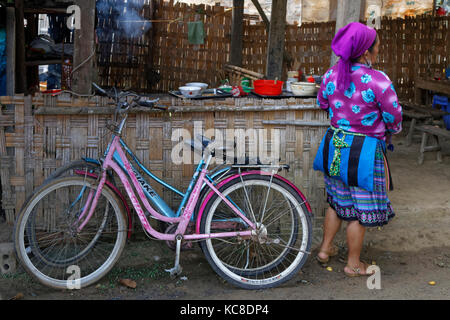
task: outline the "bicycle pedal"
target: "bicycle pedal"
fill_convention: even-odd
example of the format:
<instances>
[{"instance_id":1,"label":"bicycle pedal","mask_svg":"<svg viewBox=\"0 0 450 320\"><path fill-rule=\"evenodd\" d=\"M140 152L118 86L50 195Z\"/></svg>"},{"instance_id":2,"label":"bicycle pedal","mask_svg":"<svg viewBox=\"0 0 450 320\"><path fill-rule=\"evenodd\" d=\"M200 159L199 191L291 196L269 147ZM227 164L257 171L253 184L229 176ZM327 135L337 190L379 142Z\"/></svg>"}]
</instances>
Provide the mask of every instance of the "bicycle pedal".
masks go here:
<instances>
[{"instance_id":1,"label":"bicycle pedal","mask_svg":"<svg viewBox=\"0 0 450 320\"><path fill-rule=\"evenodd\" d=\"M165 269L166 272L170 273L170 276L174 278L181 274L182 272L182 268L179 264L178 266L174 267L175 268Z\"/></svg>"}]
</instances>

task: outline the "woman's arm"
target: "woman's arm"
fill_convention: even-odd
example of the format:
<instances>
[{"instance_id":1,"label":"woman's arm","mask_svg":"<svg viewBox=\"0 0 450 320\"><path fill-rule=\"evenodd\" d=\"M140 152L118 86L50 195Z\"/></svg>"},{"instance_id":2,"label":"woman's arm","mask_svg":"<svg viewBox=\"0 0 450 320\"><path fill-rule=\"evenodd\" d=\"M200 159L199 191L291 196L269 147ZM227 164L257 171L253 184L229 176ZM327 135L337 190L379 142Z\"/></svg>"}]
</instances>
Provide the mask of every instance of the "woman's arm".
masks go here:
<instances>
[{"instance_id":1,"label":"woman's arm","mask_svg":"<svg viewBox=\"0 0 450 320\"><path fill-rule=\"evenodd\" d=\"M378 105L380 109L382 114L383 120L386 126L386 131L390 134L398 134L402 129L402 108L399 103L398 98L393 85L391 84L383 90L381 95L378 99Z\"/></svg>"},{"instance_id":2,"label":"woman's arm","mask_svg":"<svg viewBox=\"0 0 450 320\"><path fill-rule=\"evenodd\" d=\"M325 110L328 111L329 107L329 103L327 94L326 93L326 87L327 81L322 81L317 97L318 101L318 105L320 108Z\"/></svg>"}]
</instances>

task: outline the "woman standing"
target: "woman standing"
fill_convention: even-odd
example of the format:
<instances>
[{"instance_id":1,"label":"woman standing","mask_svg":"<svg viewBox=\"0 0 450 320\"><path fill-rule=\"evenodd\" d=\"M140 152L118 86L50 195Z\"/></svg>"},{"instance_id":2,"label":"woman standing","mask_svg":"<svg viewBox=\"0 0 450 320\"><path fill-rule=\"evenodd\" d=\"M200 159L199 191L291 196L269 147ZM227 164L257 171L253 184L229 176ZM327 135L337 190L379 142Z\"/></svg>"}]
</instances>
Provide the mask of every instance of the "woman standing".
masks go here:
<instances>
[{"instance_id":1,"label":"woman standing","mask_svg":"<svg viewBox=\"0 0 450 320\"><path fill-rule=\"evenodd\" d=\"M364 240L365 228L385 225L394 215L387 194L389 186L389 172L385 156L386 138L401 131L402 113L395 90L388 76L382 72L372 69L372 65L376 62L379 50L380 41L375 30L355 21L339 30L332 42L332 49L341 60L325 73L318 95L318 103L321 108L328 111L331 121L331 126L324 138L315 160L315 169L324 171L327 200L330 206L326 213L323 228L323 240L317 258L322 263L328 262L330 256L337 255L337 247L333 246L333 240L341 225L342 220L349 222L347 227L348 261L344 269L345 274L349 276L367 275L367 263L360 261L360 255ZM368 150L360 151L365 141L374 141L372 151Z\"/></svg>"}]
</instances>

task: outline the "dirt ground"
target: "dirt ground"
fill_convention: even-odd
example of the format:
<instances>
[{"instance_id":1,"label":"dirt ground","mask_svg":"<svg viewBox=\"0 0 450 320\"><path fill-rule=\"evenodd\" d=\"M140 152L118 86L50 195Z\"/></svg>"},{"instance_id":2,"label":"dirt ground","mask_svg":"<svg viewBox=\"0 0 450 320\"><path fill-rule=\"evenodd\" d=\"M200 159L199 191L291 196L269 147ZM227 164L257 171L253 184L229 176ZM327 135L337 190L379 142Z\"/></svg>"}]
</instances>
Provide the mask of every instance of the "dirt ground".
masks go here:
<instances>
[{"instance_id":1,"label":"dirt ground","mask_svg":"<svg viewBox=\"0 0 450 320\"><path fill-rule=\"evenodd\" d=\"M245 300L354 299L450 299L450 143L445 144L443 163L437 163L434 152L426 154L424 165L417 165L418 139L408 149L404 143L404 136L394 137L395 151L390 156L395 189L389 195L397 216L387 225L380 229L367 229L362 258L379 266L381 271L381 289L367 289L367 278L348 278L343 273L345 254L345 223L335 242L340 248L341 254L330 261L328 269L315 262L316 247L300 272L292 280L280 287L261 291L250 291L239 289L225 282L213 272L197 245L194 250L182 252L181 261L183 272L181 278L171 279L163 270L173 265L174 253L161 242L153 241L133 241L128 244L120 261L108 275L96 284L78 291L49 289L35 282L20 267L15 275L0 276L0 298L9 299L22 292L23 299L38 300L46 299L109 300L183 299L202 300ZM0 227L0 242L8 241L11 228L2 223ZM134 290L119 284L119 279L131 278L138 284Z\"/></svg>"}]
</instances>

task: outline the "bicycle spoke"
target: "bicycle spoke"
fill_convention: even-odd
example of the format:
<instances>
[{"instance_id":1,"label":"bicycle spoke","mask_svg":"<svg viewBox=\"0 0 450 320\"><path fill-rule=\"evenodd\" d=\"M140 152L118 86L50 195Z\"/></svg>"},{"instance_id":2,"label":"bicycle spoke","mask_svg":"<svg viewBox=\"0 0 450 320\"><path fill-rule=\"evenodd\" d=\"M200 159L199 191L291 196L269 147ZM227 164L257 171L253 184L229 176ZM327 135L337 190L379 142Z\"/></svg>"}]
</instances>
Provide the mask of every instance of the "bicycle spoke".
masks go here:
<instances>
[{"instance_id":1,"label":"bicycle spoke","mask_svg":"<svg viewBox=\"0 0 450 320\"><path fill-rule=\"evenodd\" d=\"M85 206L89 192L95 191L86 180L76 177L66 177L55 181L54 186L50 183L37 196L39 200L35 202L34 207L26 210L19 225L24 227L18 227L19 239L23 244L20 248L19 253L20 258L28 269L41 281L63 288L61 283L55 281L68 280L67 268L71 265L79 266L83 278L92 275L89 281L94 281L103 275L110 264L115 261L110 259L117 245L123 247L127 230L122 214L113 205L114 198L106 191L101 193L92 215L81 232L77 232L78 216ZM30 254L26 253L27 248L31 249ZM33 269L29 269L32 265Z\"/></svg>"},{"instance_id":2,"label":"bicycle spoke","mask_svg":"<svg viewBox=\"0 0 450 320\"><path fill-rule=\"evenodd\" d=\"M206 240L202 243L205 253L211 257L210 263L214 264L228 280L245 288L263 286L273 286L289 278L305 261L305 253L310 245L310 236L308 218L303 210L304 201L300 201L294 190L287 190L278 179L271 176L238 176L234 182L222 187L221 192L242 210L244 214L259 222L249 237L237 242L215 238ZM234 215L220 197L210 199L211 203L207 205L208 213L202 221L206 233L219 231L223 231L212 227L219 221L234 221ZM237 223L236 227L244 225ZM303 236L306 230L307 236Z\"/></svg>"}]
</instances>

